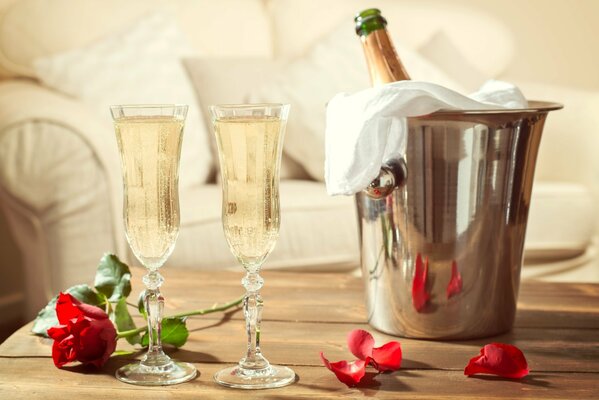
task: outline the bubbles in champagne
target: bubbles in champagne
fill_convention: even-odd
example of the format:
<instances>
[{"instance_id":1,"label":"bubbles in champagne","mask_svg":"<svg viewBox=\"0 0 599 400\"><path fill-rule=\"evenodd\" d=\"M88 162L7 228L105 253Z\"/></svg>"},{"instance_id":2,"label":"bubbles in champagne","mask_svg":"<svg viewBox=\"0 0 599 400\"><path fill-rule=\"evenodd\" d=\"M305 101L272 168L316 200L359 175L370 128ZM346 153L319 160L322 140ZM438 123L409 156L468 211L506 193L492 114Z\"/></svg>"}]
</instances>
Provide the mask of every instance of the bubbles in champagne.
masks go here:
<instances>
[{"instance_id":1,"label":"bubbles in champagne","mask_svg":"<svg viewBox=\"0 0 599 400\"><path fill-rule=\"evenodd\" d=\"M218 119L215 123L215 132L219 149L221 170L223 183L223 224L226 237L232 252L246 268L258 268L274 247L278 234L280 221L278 183L278 155L280 151L280 133L283 121L274 117L258 116L260 117L239 117Z\"/></svg>"},{"instance_id":2,"label":"bubbles in champagne","mask_svg":"<svg viewBox=\"0 0 599 400\"><path fill-rule=\"evenodd\" d=\"M183 126L184 122L173 117L153 116L151 117L123 117L114 122L123 166L124 196L124 216L127 239L136 257L148 268L155 269L161 266L173 250L179 229L178 172L178 164Z\"/></svg>"}]
</instances>

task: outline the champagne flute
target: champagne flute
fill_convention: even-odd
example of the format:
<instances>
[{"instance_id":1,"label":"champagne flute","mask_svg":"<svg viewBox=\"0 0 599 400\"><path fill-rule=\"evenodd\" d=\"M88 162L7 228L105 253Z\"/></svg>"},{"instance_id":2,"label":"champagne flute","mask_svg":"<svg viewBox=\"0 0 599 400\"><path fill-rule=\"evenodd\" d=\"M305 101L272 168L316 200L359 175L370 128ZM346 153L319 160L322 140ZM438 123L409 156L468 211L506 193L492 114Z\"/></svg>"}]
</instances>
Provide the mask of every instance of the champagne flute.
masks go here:
<instances>
[{"instance_id":1,"label":"champagne flute","mask_svg":"<svg viewBox=\"0 0 599 400\"><path fill-rule=\"evenodd\" d=\"M247 292L243 303L248 341L246 354L236 366L223 369L214 375L215 382L225 386L246 389L257 389L281 387L294 382L296 374L288 367L271 365L262 354L260 348L261 331L260 327L263 302L259 292L264 282L259 274L262 264L273 249L278 237L280 220L279 201L279 173L285 127L290 105L276 104L220 105L210 107L218 148L223 192L222 215L224 232L230 249L246 270L242 283Z\"/></svg>"},{"instance_id":2,"label":"champagne flute","mask_svg":"<svg viewBox=\"0 0 599 400\"><path fill-rule=\"evenodd\" d=\"M161 324L164 300L159 290L164 278L157 272L173 251L179 231L180 222L178 190L178 173L184 124L188 107L184 105L118 105L111 108L122 164L124 199L123 212L126 236L133 253L147 270L143 280L146 287L144 303L147 316L149 343L148 350L141 362L127 365L117 370L116 377L123 382L140 385L170 385L184 382L196 377L196 368L188 363L176 362L163 352L161 344Z\"/></svg>"}]
</instances>

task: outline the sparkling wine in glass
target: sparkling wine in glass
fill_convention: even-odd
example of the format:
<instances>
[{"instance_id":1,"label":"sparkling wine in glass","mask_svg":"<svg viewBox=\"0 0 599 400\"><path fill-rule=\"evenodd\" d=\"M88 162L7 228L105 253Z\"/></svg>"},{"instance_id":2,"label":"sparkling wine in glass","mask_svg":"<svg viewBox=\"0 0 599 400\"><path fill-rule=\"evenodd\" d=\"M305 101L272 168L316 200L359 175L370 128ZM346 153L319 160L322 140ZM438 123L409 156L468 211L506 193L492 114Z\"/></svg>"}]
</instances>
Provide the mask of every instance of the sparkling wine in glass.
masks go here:
<instances>
[{"instance_id":1,"label":"sparkling wine in glass","mask_svg":"<svg viewBox=\"0 0 599 400\"><path fill-rule=\"evenodd\" d=\"M147 270L143 280L146 287L144 302L147 313L149 344L148 350L141 362L127 365L116 371L116 378L127 383L142 385L167 385L185 382L195 377L197 372L194 366L188 363L176 362L163 352L161 344L161 324L164 299L159 291L164 279L158 271L173 251L180 227L178 188L178 173L183 131L187 109L186 105L126 105L111 107L122 164L124 201L123 212L126 236L133 253Z\"/></svg>"},{"instance_id":2,"label":"sparkling wine in glass","mask_svg":"<svg viewBox=\"0 0 599 400\"><path fill-rule=\"evenodd\" d=\"M264 282L259 274L262 264L273 249L278 238L280 221L279 198L279 173L285 127L290 105L276 104L225 105L212 106L211 111L218 148L223 192L222 217L225 236L231 251L247 271L242 283L247 292L244 301L244 310L248 340L246 354L236 366L223 369L215 374L215 381L224 386L246 389L257 389L281 387L294 382L295 374L289 367L272 365L262 354L260 347L261 331L260 327L263 302L259 292Z\"/></svg>"}]
</instances>

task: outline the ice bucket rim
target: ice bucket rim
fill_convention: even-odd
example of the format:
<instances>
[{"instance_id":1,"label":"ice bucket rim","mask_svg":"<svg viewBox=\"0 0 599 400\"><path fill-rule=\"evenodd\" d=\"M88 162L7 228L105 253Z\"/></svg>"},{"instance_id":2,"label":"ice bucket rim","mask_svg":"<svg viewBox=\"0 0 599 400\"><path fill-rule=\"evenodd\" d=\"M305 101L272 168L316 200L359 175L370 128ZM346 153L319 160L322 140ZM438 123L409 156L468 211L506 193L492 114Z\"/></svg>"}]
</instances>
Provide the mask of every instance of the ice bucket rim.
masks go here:
<instances>
[{"instance_id":1,"label":"ice bucket rim","mask_svg":"<svg viewBox=\"0 0 599 400\"><path fill-rule=\"evenodd\" d=\"M448 116L471 115L504 115L524 113L545 113L551 111L558 110L563 108L563 104L554 102L530 100L528 103L528 107L524 108L510 109L497 109L475 110L440 110L433 113L411 118L426 118L432 116Z\"/></svg>"}]
</instances>

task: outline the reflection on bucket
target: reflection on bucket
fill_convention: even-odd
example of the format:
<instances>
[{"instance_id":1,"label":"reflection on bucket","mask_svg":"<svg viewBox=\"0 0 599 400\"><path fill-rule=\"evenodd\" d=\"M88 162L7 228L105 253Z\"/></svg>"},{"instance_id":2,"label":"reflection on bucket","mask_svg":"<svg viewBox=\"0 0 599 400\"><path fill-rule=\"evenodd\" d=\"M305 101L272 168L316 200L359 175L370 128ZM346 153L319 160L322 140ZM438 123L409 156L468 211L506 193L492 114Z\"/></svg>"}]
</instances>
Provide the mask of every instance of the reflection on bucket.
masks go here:
<instances>
[{"instance_id":1,"label":"reflection on bucket","mask_svg":"<svg viewBox=\"0 0 599 400\"><path fill-rule=\"evenodd\" d=\"M454 260L452 263L451 277L446 289L447 295L447 299L451 298L451 297L459 294L462 290L462 278L457 266L457 262Z\"/></svg>"},{"instance_id":2,"label":"reflection on bucket","mask_svg":"<svg viewBox=\"0 0 599 400\"><path fill-rule=\"evenodd\" d=\"M422 312L424 308L430 299L430 294L427 289L428 266L429 264L428 256L423 263L421 254L417 254L414 271L414 275L412 283L412 304L417 312Z\"/></svg>"},{"instance_id":3,"label":"reflection on bucket","mask_svg":"<svg viewBox=\"0 0 599 400\"><path fill-rule=\"evenodd\" d=\"M383 169L379 178L366 190L356 195L360 232L362 270L364 278L369 323L379 330L392 334L410 337L455 339L488 336L510 330L514 320L525 236L536 159L544 122L548 112L562 107L558 104L530 101L530 108L517 110L472 111L442 111L427 116L409 119L405 159L398 160ZM377 182L388 184L391 180L396 188L390 194L387 187L377 188Z\"/></svg>"}]
</instances>

